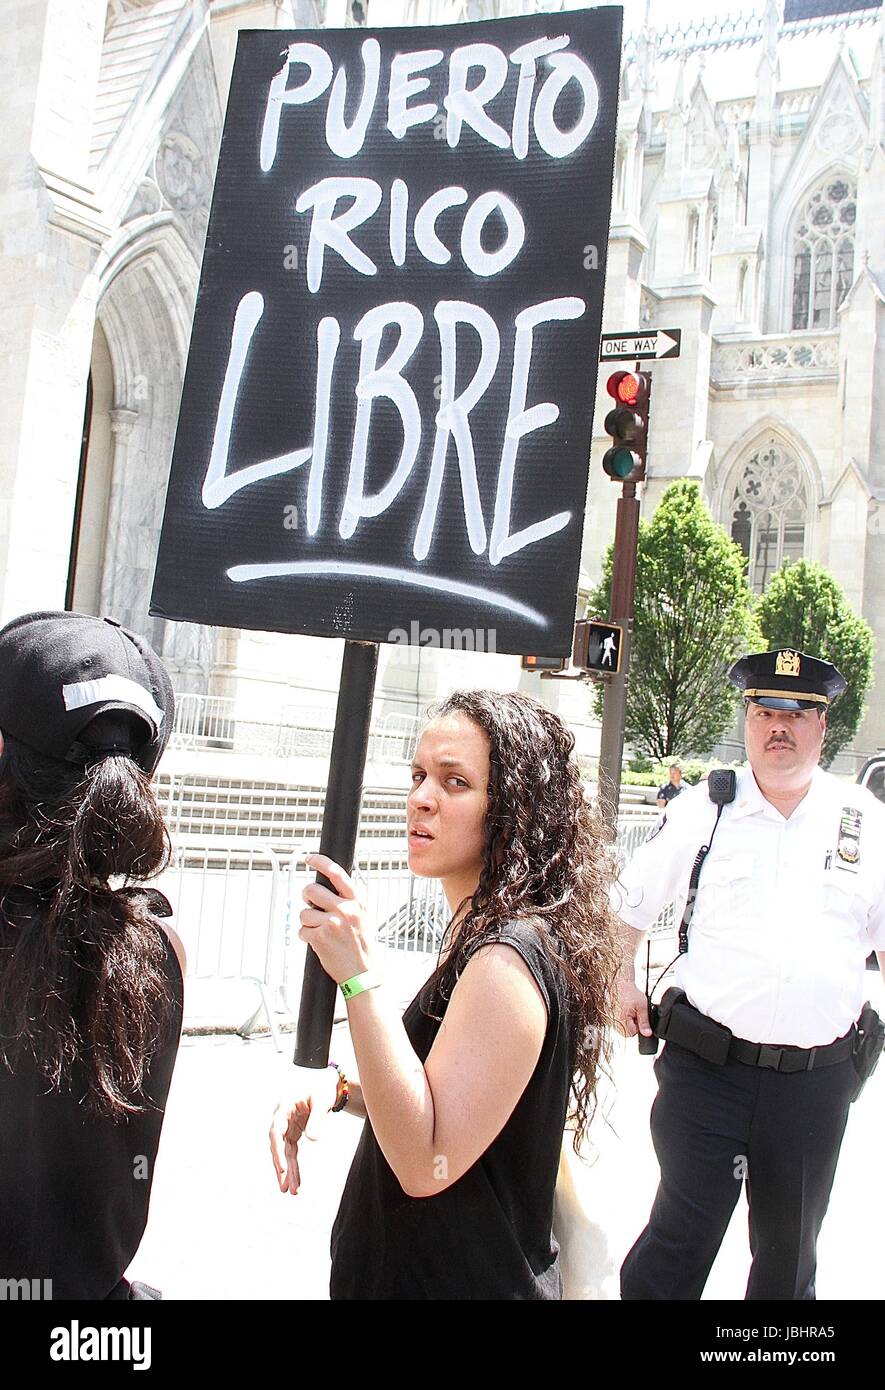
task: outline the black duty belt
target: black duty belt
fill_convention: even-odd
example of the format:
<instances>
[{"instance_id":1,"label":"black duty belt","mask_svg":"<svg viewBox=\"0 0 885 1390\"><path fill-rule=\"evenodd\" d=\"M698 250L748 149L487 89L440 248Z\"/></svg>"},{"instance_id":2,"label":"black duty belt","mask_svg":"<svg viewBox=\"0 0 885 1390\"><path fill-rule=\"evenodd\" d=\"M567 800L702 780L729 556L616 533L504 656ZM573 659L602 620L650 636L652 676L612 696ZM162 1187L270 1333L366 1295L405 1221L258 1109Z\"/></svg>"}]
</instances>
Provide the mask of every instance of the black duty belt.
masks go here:
<instances>
[{"instance_id":1,"label":"black duty belt","mask_svg":"<svg viewBox=\"0 0 885 1390\"><path fill-rule=\"evenodd\" d=\"M667 990L659 1005L652 1005L651 1018L654 1034L718 1066L732 1059L746 1065L766 1068L785 1073L795 1073L838 1064L852 1055L856 1046L857 1030L855 1024L846 1035L825 1046L803 1048L790 1045L772 1045L735 1038L728 1028L705 1015L689 1003L684 991L675 986Z\"/></svg>"},{"instance_id":2,"label":"black duty belt","mask_svg":"<svg viewBox=\"0 0 885 1390\"><path fill-rule=\"evenodd\" d=\"M828 1045L807 1049L788 1046L775 1046L750 1042L746 1040L733 1038L729 1045L728 1058L752 1066L763 1067L786 1073L794 1073L837 1064L850 1056L854 1046L854 1029L850 1033Z\"/></svg>"}]
</instances>

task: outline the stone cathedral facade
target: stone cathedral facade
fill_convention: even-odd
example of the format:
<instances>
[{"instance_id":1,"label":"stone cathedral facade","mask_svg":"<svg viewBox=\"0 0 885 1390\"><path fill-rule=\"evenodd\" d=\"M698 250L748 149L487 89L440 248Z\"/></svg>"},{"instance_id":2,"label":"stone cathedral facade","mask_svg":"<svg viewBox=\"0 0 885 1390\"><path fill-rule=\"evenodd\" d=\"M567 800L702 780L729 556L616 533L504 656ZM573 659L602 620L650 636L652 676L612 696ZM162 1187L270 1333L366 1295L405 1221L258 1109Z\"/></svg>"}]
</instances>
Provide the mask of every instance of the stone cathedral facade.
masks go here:
<instances>
[{"instance_id":1,"label":"stone cathedral facade","mask_svg":"<svg viewBox=\"0 0 885 1390\"><path fill-rule=\"evenodd\" d=\"M64 606L109 614L146 634L164 654L179 690L232 696L250 719L334 701L340 644L162 622L147 615L150 589L226 95L238 29L439 23L524 12L527 0L9 0L5 22L8 55L0 85L4 135L0 164L0 267L4 426L0 446L0 622L26 610ZM644 515L649 516L669 481L684 475L700 479L711 512L743 547L757 591L784 559L806 556L829 567L878 636L877 684L855 746L859 754L885 744L885 391L885 22L878 8L785 24L782 2L760 0L757 13L669 30L648 23L625 43L605 303L605 329L681 328L682 357L657 364ZM409 713L460 682L540 689L512 657L412 651L385 647L377 693L382 709ZM589 589L613 532L616 489L603 474L605 394L596 403L581 583ZM578 727L587 752L595 740L587 690L550 682L539 691ZM532 8L566 12L570 6L543 0Z\"/></svg>"}]
</instances>

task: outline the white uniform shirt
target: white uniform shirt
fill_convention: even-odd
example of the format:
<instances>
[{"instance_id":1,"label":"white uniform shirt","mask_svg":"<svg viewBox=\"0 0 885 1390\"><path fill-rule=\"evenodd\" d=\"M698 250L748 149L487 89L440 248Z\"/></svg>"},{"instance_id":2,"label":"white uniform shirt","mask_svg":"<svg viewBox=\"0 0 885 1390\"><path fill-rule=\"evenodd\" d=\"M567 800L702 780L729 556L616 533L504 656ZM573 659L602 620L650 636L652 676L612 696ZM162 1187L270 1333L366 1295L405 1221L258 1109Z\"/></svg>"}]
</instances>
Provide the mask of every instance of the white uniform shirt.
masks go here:
<instances>
[{"instance_id":1,"label":"white uniform shirt","mask_svg":"<svg viewBox=\"0 0 885 1390\"><path fill-rule=\"evenodd\" d=\"M674 979L698 1010L729 1027L735 1036L755 1042L809 1047L826 1045L847 1032L865 1002L865 960L872 949L885 950L885 806L868 791L816 768L808 793L788 819L763 797L750 767L739 772L735 800L724 809L702 869L688 941L688 953L680 956ZM612 889L612 906L631 928L647 931L663 908L673 901L680 921L697 850L709 841L717 810L704 783L670 802L665 818L638 849ZM851 865L852 845L840 832L844 812L860 811L859 858Z\"/></svg>"}]
</instances>

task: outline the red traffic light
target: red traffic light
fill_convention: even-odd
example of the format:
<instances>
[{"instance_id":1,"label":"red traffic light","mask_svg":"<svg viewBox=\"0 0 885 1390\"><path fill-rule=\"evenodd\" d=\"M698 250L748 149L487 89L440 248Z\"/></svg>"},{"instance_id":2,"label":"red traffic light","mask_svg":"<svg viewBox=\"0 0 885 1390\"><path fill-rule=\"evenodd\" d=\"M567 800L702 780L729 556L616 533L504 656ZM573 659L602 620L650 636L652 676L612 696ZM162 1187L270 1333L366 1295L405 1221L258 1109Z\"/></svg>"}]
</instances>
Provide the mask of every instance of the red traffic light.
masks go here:
<instances>
[{"instance_id":1,"label":"red traffic light","mask_svg":"<svg viewBox=\"0 0 885 1390\"><path fill-rule=\"evenodd\" d=\"M607 391L619 404L635 406L644 402L648 398L650 383L649 379L645 374L626 371L619 371L610 376L607 383Z\"/></svg>"}]
</instances>

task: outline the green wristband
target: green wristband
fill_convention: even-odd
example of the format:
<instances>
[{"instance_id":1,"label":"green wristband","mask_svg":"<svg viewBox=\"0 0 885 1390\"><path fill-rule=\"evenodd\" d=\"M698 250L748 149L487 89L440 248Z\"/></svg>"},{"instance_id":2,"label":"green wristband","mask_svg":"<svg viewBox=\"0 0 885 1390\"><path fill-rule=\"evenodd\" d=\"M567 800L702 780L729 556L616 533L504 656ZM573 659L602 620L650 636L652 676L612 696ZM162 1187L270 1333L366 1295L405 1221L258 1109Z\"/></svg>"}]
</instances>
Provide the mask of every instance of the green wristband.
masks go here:
<instances>
[{"instance_id":1,"label":"green wristband","mask_svg":"<svg viewBox=\"0 0 885 1390\"><path fill-rule=\"evenodd\" d=\"M345 981L340 983L339 987L345 1000L349 1000L366 991L381 985L382 979L377 972L369 970L356 975Z\"/></svg>"}]
</instances>

